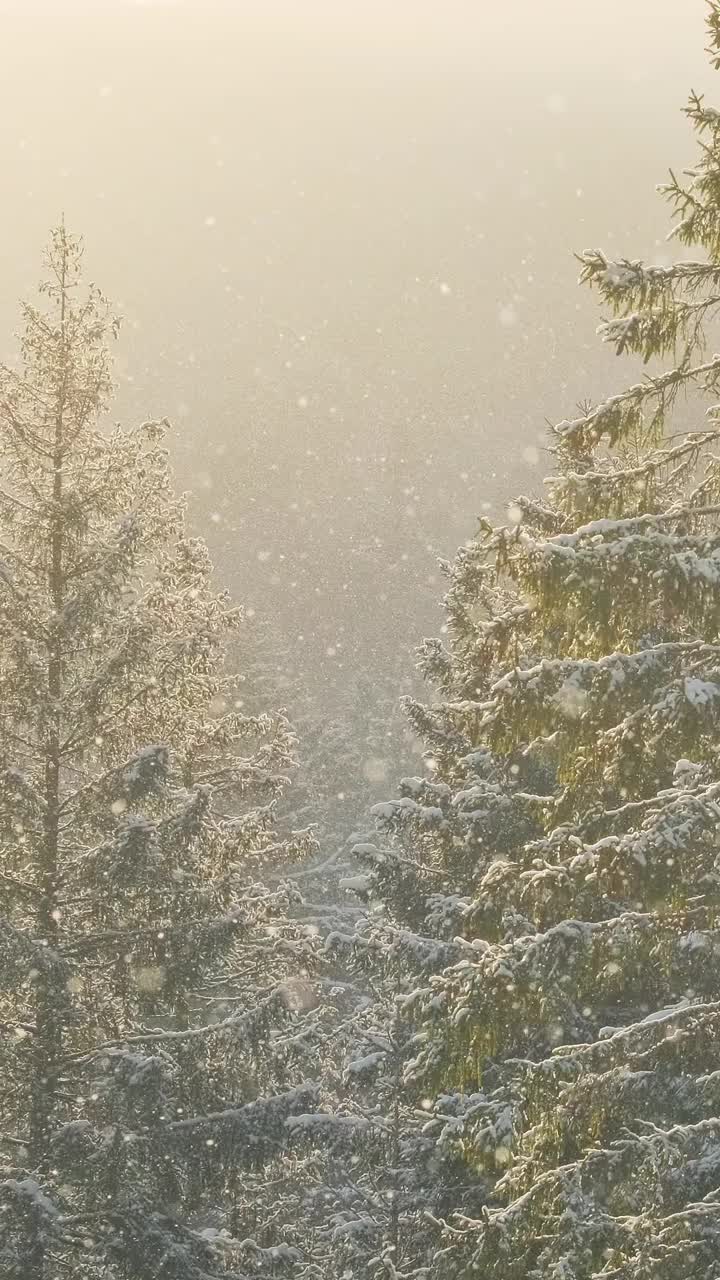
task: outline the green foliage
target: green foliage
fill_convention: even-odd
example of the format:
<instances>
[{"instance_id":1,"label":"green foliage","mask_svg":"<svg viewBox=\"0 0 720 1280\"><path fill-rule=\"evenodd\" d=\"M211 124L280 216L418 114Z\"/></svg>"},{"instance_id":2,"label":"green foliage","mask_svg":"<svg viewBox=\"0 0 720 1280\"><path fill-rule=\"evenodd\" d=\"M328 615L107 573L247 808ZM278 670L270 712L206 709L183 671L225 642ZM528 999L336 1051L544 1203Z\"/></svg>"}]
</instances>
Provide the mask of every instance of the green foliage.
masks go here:
<instances>
[{"instance_id":1,"label":"green foliage","mask_svg":"<svg viewBox=\"0 0 720 1280\"><path fill-rule=\"evenodd\" d=\"M665 190L675 214L674 238L699 249L698 259L659 267L589 251L580 257L582 281L597 291L608 314L599 333L615 350L648 366L641 380L551 430L554 469L542 499L517 498L505 527L485 522L448 568L447 639L426 644L420 659L438 700L408 707L413 725L426 744L429 777L404 784L400 798L378 809L388 847L362 849L382 915L423 935L425 962L403 1007L415 1030L414 1049L402 1068L408 1088L425 1088L437 1110L440 1096L478 1099L454 1131L470 1171L484 1182L485 1205L472 1213L459 1195L433 1263L436 1275L480 1275L485 1280L714 1280L719 1252L720 1125L717 1090L720 845L720 427L717 410L720 358L707 355L720 302L720 115L693 94L687 112L699 138L699 163L680 181L673 174ZM720 67L720 7L713 2L709 15L712 61ZM447 945L429 956L443 929Z\"/></svg>"}]
</instances>

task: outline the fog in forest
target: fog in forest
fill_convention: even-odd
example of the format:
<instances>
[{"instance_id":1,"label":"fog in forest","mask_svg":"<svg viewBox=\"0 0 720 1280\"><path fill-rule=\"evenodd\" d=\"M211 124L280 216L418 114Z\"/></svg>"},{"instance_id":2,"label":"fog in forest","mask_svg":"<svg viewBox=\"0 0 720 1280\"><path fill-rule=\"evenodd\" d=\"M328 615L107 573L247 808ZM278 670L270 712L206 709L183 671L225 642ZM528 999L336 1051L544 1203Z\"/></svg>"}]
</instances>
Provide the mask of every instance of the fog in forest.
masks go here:
<instances>
[{"instance_id":1,"label":"fog in forest","mask_svg":"<svg viewBox=\"0 0 720 1280\"><path fill-rule=\"evenodd\" d=\"M0 298L0 1280L720 1280L720 0L0 0L1 283Z\"/></svg>"},{"instance_id":2,"label":"fog in forest","mask_svg":"<svg viewBox=\"0 0 720 1280\"><path fill-rule=\"evenodd\" d=\"M709 85L701 0L577 0L333 2L329 0L48 3L2 1L3 75L0 85L3 272L0 324L5 349L17 319L17 299L33 291L48 229L60 216L85 237L87 268L125 317L116 357L118 419L167 414L173 423L172 454L180 484L190 492L192 525L208 539L222 582L267 625L293 680L324 706L372 708L408 688L419 639L440 629L443 582L437 566L515 491L536 491L549 466L544 421L571 415L577 401L619 388L628 373L595 338L596 300L574 286L578 268L571 251L599 245L616 254L669 262L667 209L654 190L671 160L680 170L693 153L682 110L686 88Z\"/></svg>"}]
</instances>

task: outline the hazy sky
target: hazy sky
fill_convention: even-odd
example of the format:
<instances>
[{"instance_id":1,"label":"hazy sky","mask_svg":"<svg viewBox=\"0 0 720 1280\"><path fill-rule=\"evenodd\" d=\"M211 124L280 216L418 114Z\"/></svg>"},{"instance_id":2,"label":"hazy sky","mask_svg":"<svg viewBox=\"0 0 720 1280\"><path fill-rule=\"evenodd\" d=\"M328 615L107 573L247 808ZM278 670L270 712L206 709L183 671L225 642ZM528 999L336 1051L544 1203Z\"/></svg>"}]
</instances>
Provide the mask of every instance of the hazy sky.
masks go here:
<instances>
[{"instance_id":1,"label":"hazy sky","mask_svg":"<svg viewBox=\"0 0 720 1280\"><path fill-rule=\"evenodd\" d=\"M595 300L578 292L572 251L597 245L615 253L666 260L667 210L653 189L671 164L682 169L694 156L690 130L680 111L690 87L712 91L715 78L704 57L704 0L294 0L158 2L0 0L3 60L0 96L2 277L0 348L8 348L19 296L32 289L48 228L61 214L86 237L88 268L127 318L118 351L118 417L168 413L177 425L172 447L181 481L193 490L193 512L234 592L279 622L300 665L335 681L349 679L363 661L382 674L398 662L409 670L411 646L439 621L436 561L473 533L477 513L539 483L549 466L541 450L544 419L568 416L578 399L617 389L631 372L597 344Z\"/></svg>"}]
</instances>

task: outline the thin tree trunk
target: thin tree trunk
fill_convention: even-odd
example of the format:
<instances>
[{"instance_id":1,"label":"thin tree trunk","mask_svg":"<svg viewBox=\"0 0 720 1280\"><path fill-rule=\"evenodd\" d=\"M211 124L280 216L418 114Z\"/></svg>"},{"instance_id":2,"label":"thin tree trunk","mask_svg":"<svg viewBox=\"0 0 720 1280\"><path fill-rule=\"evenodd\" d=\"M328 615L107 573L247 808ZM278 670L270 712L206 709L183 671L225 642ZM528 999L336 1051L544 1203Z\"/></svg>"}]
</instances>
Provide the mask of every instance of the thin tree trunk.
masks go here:
<instances>
[{"instance_id":1,"label":"thin tree trunk","mask_svg":"<svg viewBox=\"0 0 720 1280\"><path fill-rule=\"evenodd\" d=\"M399 1211L400 1183L399 1175L400 1157L400 1090L402 1086L402 1067L398 1032L402 1033L396 1022L393 1032L393 1043L395 1062L394 1066L393 1085L392 1137L390 1158L393 1172L392 1181L392 1197L389 1230L389 1237L393 1254L392 1259L393 1265L399 1269L400 1263L400 1244Z\"/></svg>"},{"instance_id":2,"label":"thin tree trunk","mask_svg":"<svg viewBox=\"0 0 720 1280\"><path fill-rule=\"evenodd\" d=\"M65 328L66 300L66 248L64 244L60 284L60 319L61 329L60 362L54 438L52 507L49 538L48 590L53 613L50 624L47 671L48 721L43 749L45 814L40 857L40 880L41 896L38 907L38 937L48 950L48 959L36 980L36 1030L30 1125L30 1156L33 1167L41 1168L47 1164L59 1065L62 1049L63 1014L65 994L52 953L58 939L60 769L61 763L61 708L63 665L62 640L62 611L64 599L64 537L62 503L63 496L64 422L67 378Z\"/></svg>"}]
</instances>

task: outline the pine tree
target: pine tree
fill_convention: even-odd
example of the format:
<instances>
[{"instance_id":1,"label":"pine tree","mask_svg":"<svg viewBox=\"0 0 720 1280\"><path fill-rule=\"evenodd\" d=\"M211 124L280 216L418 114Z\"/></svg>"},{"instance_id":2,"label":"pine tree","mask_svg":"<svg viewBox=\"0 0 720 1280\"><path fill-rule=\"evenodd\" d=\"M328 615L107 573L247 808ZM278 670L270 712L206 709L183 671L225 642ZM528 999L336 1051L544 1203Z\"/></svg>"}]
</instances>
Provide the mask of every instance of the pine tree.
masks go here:
<instances>
[{"instance_id":1,"label":"pine tree","mask_svg":"<svg viewBox=\"0 0 720 1280\"><path fill-rule=\"evenodd\" d=\"M470 1172L483 1179L486 1204L473 1214L459 1198L434 1261L434 1275L480 1275L486 1280L714 1280L720 1255L720 1097L718 1093L720 901L720 417L720 357L708 353L720 300L720 114L694 94L686 111L701 142L698 165L663 188L676 214L673 237L701 253L665 267L583 253L580 273L611 313L599 332L618 354L639 358L647 368L629 387L558 425L549 437L555 470L541 499L518 498L504 527L484 523L449 569L447 644L427 643L422 664L438 695L433 705L408 708L426 744L432 777L380 812L392 832L388 848L366 851L378 893L427 932L435 877L444 895L457 867L457 898L445 898L457 955L418 986L405 1005L417 1028L416 1052L403 1071L407 1086L424 1085L437 1113L443 1089L463 1106L459 1134ZM720 5L712 3L709 18L712 63L720 69Z\"/></svg>"},{"instance_id":2,"label":"pine tree","mask_svg":"<svg viewBox=\"0 0 720 1280\"><path fill-rule=\"evenodd\" d=\"M26 304L19 363L0 369L0 555L0 1163L0 1272L10 1280L57 1280L72 1274L118 1280L197 1280L281 1268L296 1255L286 1241L281 1199L264 1185L290 1171L286 1118L314 1107L315 1089L302 1084L301 1062L307 1049L308 942L303 924L288 917L294 891L279 881L271 891L260 882L263 868L286 864L294 851L274 833L274 809L292 759L294 740L284 716L239 711L234 681L223 671L224 643L242 620L225 596L214 593L206 545L184 532L184 503L173 495L163 423L148 422L131 432L101 424L111 390L108 342L117 325L98 290L81 286L81 245L61 227L50 239L45 309Z\"/></svg>"},{"instance_id":3,"label":"pine tree","mask_svg":"<svg viewBox=\"0 0 720 1280\"><path fill-rule=\"evenodd\" d=\"M539 798L528 794L510 763L461 741L454 728L445 736L437 715L409 702L410 719L433 747L426 760L430 776L403 779L399 799L376 805L373 812L382 840L354 846L361 873L344 881L367 906L363 918L331 933L326 946L344 973L346 1014L335 1035L336 1081L327 1080L327 1093L334 1098L335 1133L326 1121L326 1159L311 1206L319 1216L315 1257L325 1259L321 1275L426 1280L439 1249L441 1221L454 1212L476 1217L489 1200L495 1180L505 1169L513 1119L506 1086L465 1074L461 1081L452 1081L446 1069L428 1068L429 1049L418 1008L426 993L431 1006L434 999L433 980L454 965L465 966L477 957L478 914L473 892L481 864L540 831L533 809ZM495 929L518 928L518 916L501 908ZM538 785L547 785L546 770L535 771Z\"/></svg>"},{"instance_id":4,"label":"pine tree","mask_svg":"<svg viewBox=\"0 0 720 1280\"><path fill-rule=\"evenodd\" d=\"M419 1085L406 1079L406 1068L417 1049L416 1028L405 1011L409 990L409 970L405 947L417 941L371 923L364 931L343 940L354 947L357 961L364 946L368 951L355 968L355 982L343 982L347 1019L339 1022L333 1047L337 1060L336 1072L325 1075L329 1114L324 1115L323 1143L315 1177L309 1177L304 1207L314 1225L313 1259L319 1276L364 1280L425 1280L438 1247L439 1221L460 1203L475 1211L484 1203L479 1182L465 1167L455 1131L463 1116L454 1108L455 1098L431 1100ZM334 954L347 960L334 937Z\"/></svg>"},{"instance_id":5,"label":"pine tree","mask_svg":"<svg viewBox=\"0 0 720 1280\"><path fill-rule=\"evenodd\" d=\"M399 799L375 805L372 810L381 840L358 843L353 851L360 873L340 881L367 905L364 915L332 930L325 945L342 977L341 1017L333 1041L334 1058L325 1080L334 1122L324 1116L324 1159L308 1201L316 1228L314 1257L322 1275L367 1279L426 1280L440 1246L441 1220L455 1210L476 1216L486 1203L499 1172L504 1169L511 1117L506 1091L456 1085L419 1066L424 1034L417 1011L418 1000L437 974L478 954L470 940L477 933L472 893L483 851L510 849L539 830L530 796L516 775L510 763L463 742L455 728L445 734L436 715L413 702L406 703L411 723L431 746L426 759L427 775L402 780ZM535 770L537 785L547 785L546 770ZM518 924L503 912L502 927ZM472 1143L473 1165L467 1162Z\"/></svg>"}]
</instances>

